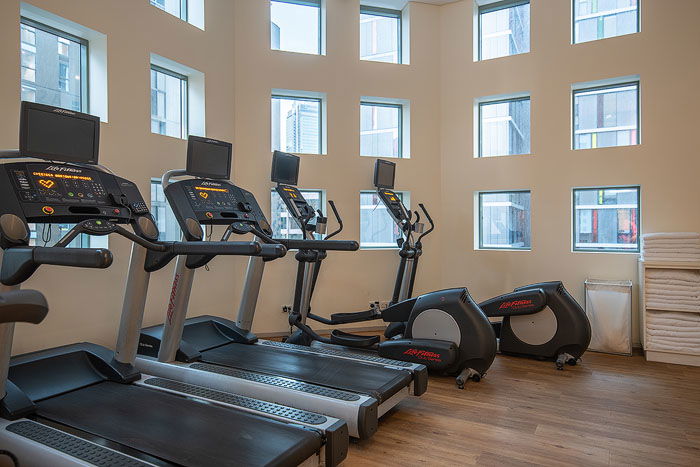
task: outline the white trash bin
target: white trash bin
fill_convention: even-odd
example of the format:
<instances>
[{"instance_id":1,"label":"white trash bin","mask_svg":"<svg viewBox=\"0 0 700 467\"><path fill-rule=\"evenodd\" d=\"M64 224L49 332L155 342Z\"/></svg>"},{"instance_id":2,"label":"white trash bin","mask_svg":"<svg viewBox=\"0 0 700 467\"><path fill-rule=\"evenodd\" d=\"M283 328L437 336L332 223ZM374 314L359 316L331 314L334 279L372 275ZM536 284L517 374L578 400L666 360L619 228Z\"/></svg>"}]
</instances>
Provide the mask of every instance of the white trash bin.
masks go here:
<instances>
[{"instance_id":1,"label":"white trash bin","mask_svg":"<svg viewBox=\"0 0 700 467\"><path fill-rule=\"evenodd\" d=\"M585 281L585 309L591 325L592 335L590 345L588 350L623 355L632 355L632 281L616 281L589 279Z\"/></svg>"}]
</instances>

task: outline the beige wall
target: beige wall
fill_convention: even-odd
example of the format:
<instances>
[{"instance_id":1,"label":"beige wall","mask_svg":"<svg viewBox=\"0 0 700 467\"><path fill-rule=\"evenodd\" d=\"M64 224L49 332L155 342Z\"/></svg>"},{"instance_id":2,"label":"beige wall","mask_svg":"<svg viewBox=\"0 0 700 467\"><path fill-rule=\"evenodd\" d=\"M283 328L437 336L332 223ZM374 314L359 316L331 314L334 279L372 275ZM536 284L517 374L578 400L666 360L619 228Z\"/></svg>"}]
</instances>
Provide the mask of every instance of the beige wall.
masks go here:
<instances>
[{"instance_id":1,"label":"beige wall","mask_svg":"<svg viewBox=\"0 0 700 467\"><path fill-rule=\"evenodd\" d=\"M642 188L642 232L700 230L698 211L700 189L696 180L700 164L694 140L698 119L700 67L693 51L700 42L700 31L693 23L700 13L700 2L693 0L642 0L641 33L571 46L571 1L531 0L531 53L480 62L473 62L473 1L463 1L441 7L442 72L441 77L441 120L443 219L441 233L443 287L467 284L474 298L481 300L529 282L559 279L583 304L583 283L586 278L634 280L636 293L636 254L571 253L571 187L639 184ZM642 145L579 151L571 151L571 84L630 75L640 75ZM531 93L532 155L482 159L473 158L473 104L477 97L526 91ZM476 190L528 189L532 191L532 252L473 251L473 195Z\"/></svg>"},{"instance_id":2,"label":"beige wall","mask_svg":"<svg viewBox=\"0 0 700 467\"><path fill-rule=\"evenodd\" d=\"M269 4L261 0L206 0L206 31L200 30L150 6L147 0L32 0L33 5L107 35L109 74L109 122L102 125L101 161L121 175L138 182L147 201L150 193L149 178L160 176L165 170L184 166L186 142L150 133L149 57L152 52L205 73L207 136L234 141L234 180L257 195L264 209L269 211L270 119L270 90L278 88L326 92L328 100L328 155L302 157L302 187L326 189L328 198L335 200L346 222L345 239L359 239L359 190L371 188L371 175L374 159L359 156L359 98L367 95L411 100L412 159L399 161L397 187L411 192L412 200L426 203L440 220L439 92L437 86L439 70L439 8L418 3L411 6L412 31L411 66L359 62L359 0L327 0L327 56L311 56L269 51ZM115 257L115 265L103 272L42 268L25 286L44 291L53 309L41 326L17 325L14 353L85 340L114 346L130 247L128 242L113 236L109 243ZM315 302L317 313L363 309L371 299L390 299L397 260L395 251L362 251L331 255L324 268ZM0 3L0 98L4 111L0 116L0 147L17 147L19 96L19 1L5 0ZM246 261L242 258L218 258L211 263L211 272L198 271L191 303L191 315L210 313L233 317L238 303ZM291 302L296 263L291 255L268 265L253 330L263 333L289 330L281 306ZM145 325L162 321L172 273L172 266L153 275ZM417 292L427 291L441 286L437 234L425 243L427 251L418 277Z\"/></svg>"}]
</instances>

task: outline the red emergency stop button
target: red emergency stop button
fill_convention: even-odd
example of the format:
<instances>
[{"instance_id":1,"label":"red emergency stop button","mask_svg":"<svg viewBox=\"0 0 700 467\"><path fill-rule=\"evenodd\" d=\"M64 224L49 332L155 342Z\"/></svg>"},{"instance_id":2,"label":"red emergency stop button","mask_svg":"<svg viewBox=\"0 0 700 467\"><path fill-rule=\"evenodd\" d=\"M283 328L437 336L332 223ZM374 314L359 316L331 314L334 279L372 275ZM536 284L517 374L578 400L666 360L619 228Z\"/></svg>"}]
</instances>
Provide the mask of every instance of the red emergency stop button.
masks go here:
<instances>
[{"instance_id":1,"label":"red emergency stop button","mask_svg":"<svg viewBox=\"0 0 700 467\"><path fill-rule=\"evenodd\" d=\"M120 209L115 208L113 211L114 214L119 215L121 213Z\"/></svg>"},{"instance_id":2,"label":"red emergency stop button","mask_svg":"<svg viewBox=\"0 0 700 467\"><path fill-rule=\"evenodd\" d=\"M53 207L49 206L46 206L42 207L42 212L47 215L53 215L55 211Z\"/></svg>"},{"instance_id":3,"label":"red emergency stop button","mask_svg":"<svg viewBox=\"0 0 700 467\"><path fill-rule=\"evenodd\" d=\"M207 218L211 219L215 216L210 212L206 212L205 215Z\"/></svg>"}]
</instances>

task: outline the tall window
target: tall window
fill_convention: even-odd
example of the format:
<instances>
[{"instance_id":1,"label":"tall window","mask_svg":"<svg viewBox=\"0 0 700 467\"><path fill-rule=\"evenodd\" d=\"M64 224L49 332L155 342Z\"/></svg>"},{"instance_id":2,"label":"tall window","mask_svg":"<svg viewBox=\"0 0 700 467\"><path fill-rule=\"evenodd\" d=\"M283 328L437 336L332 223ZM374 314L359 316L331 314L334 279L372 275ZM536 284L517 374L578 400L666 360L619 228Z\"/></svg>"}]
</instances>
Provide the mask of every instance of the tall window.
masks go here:
<instances>
[{"instance_id":1,"label":"tall window","mask_svg":"<svg viewBox=\"0 0 700 467\"><path fill-rule=\"evenodd\" d=\"M88 112L87 41L50 27L22 17L20 25L21 53L21 99L83 112Z\"/></svg>"},{"instance_id":2,"label":"tall window","mask_svg":"<svg viewBox=\"0 0 700 467\"><path fill-rule=\"evenodd\" d=\"M573 9L574 33L573 42L578 43L607 38L639 32L639 0L573 0Z\"/></svg>"},{"instance_id":3,"label":"tall window","mask_svg":"<svg viewBox=\"0 0 700 467\"><path fill-rule=\"evenodd\" d=\"M389 214L386 207L382 202L376 192L364 191L360 193L360 248L398 248L397 239L402 237L402 233ZM409 199L408 193L402 192L396 192L400 199L408 209Z\"/></svg>"},{"instance_id":4,"label":"tall window","mask_svg":"<svg viewBox=\"0 0 700 467\"><path fill-rule=\"evenodd\" d=\"M181 230L176 218L165 196L160 179L151 179L151 213L155 221L159 231L159 241L179 241L181 238Z\"/></svg>"},{"instance_id":5,"label":"tall window","mask_svg":"<svg viewBox=\"0 0 700 467\"><path fill-rule=\"evenodd\" d=\"M290 214L284 203L275 190L271 190L271 224L273 231L273 237L283 239L300 239L304 238L301 228ZM322 190L300 190L303 196L310 205L316 210L320 210L325 213L324 206L324 194ZM315 239L321 239L322 235L314 234Z\"/></svg>"},{"instance_id":6,"label":"tall window","mask_svg":"<svg viewBox=\"0 0 700 467\"><path fill-rule=\"evenodd\" d=\"M271 0L270 5L271 31L271 49L310 54L321 54L321 0Z\"/></svg>"},{"instance_id":7,"label":"tall window","mask_svg":"<svg viewBox=\"0 0 700 467\"><path fill-rule=\"evenodd\" d=\"M284 96L273 95L271 101L271 113L272 119L271 124L272 150L280 150L293 153L322 154L322 98Z\"/></svg>"},{"instance_id":8,"label":"tall window","mask_svg":"<svg viewBox=\"0 0 700 467\"><path fill-rule=\"evenodd\" d=\"M531 245L530 200L531 196L529 191L513 191L511 192L483 192L478 194L479 208L479 249L530 249Z\"/></svg>"},{"instance_id":9,"label":"tall window","mask_svg":"<svg viewBox=\"0 0 700 467\"><path fill-rule=\"evenodd\" d=\"M369 102L361 102L360 136L361 140L360 149L361 155L379 157L402 157L403 153L402 147L403 105L396 104Z\"/></svg>"},{"instance_id":10,"label":"tall window","mask_svg":"<svg viewBox=\"0 0 700 467\"><path fill-rule=\"evenodd\" d=\"M503 156L507 155L530 154L530 97L522 97L521 98L507 99L479 103L479 157Z\"/></svg>"},{"instance_id":11,"label":"tall window","mask_svg":"<svg viewBox=\"0 0 700 467\"><path fill-rule=\"evenodd\" d=\"M574 251L582 251L639 252L639 221L640 187L606 187L604 188L586 188L573 190Z\"/></svg>"},{"instance_id":12,"label":"tall window","mask_svg":"<svg viewBox=\"0 0 700 467\"><path fill-rule=\"evenodd\" d=\"M188 81L186 76L151 64L151 132L158 134L180 138L186 138L188 133L187 124L187 97Z\"/></svg>"},{"instance_id":13,"label":"tall window","mask_svg":"<svg viewBox=\"0 0 700 467\"><path fill-rule=\"evenodd\" d=\"M584 149L617 146L635 145L639 143L639 82L633 82L608 86L579 89L573 92L574 124L573 145L574 149Z\"/></svg>"},{"instance_id":14,"label":"tall window","mask_svg":"<svg viewBox=\"0 0 700 467\"><path fill-rule=\"evenodd\" d=\"M530 5L529 0L507 0L480 6L478 14L479 28L479 59L483 60L530 52Z\"/></svg>"},{"instance_id":15,"label":"tall window","mask_svg":"<svg viewBox=\"0 0 700 467\"><path fill-rule=\"evenodd\" d=\"M402 21L402 15L401 11L364 6L360 6L360 59L364 60L394 63L401 63Z\"/></svg>"},{"instance_id":16,"label":"tall window","mask_svg":"<svg viewBox=\"0 0 700 467\"><path fill-rule=\"evenodd\" d=\"M188 21L188 9L187 0L150 0L150 4L159 8L164 11L181 19L184 21Z\"/></svg>"}]
</instances>

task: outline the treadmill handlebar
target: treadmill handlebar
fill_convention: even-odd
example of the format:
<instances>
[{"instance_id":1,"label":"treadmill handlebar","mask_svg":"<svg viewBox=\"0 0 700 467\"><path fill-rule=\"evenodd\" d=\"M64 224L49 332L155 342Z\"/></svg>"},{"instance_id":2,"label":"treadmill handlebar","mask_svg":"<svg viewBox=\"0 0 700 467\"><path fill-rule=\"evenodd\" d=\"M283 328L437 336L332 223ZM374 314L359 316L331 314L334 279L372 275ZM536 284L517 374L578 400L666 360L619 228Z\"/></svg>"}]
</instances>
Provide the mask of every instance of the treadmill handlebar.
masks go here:
<instances>
[{"instance_id":1,"label":"treadmill handlebar","mask_svg":"<svg viewBox=\"0 0 700 467\"><path fill-rule=\"evenodd\" d=\"M48 313L48 305L44 295L37 291L31 290L20 290L7 292L0 294L0 324L21 322L25 323L40 324Z\"/></svg>"},{"instance_id":2,"label":"treadmill handlebar","mask_svg":"<svg viewBox=\"0 0 700 467\"><path fill-rule=\"evenodd\" d=\"M275 259L284 257L287 253L287 249L284 245L280 244L262 244L261 247L261 251L260 256L266 259Z\"/></svg>"},{"instance_id":3,"label":"treadmill handlebar","mask_svg":"<svg viewBox=\"0 0 700 467\"><path fill-rule=\"evenodd\" d=\"M106 249L102 249L80 248L70 249L58 247L33 247L33 260L36 264L43 265L48 265L67 266L83 268L104 269L110 267L113 261L113 256L110 250Z\"/></svg>"},{"instance_id":4,"label":"treadmill handlebar","mask_svg":"<svg viewBox=\"0 0 700 467\"><path fill-rule=\"evenodd\" d=\"M355 251L359 249L359 244L355 241L331 240L314 240L292 239L275 239L275 241L280 243L288 249L307 250L341 251Z\"/></svg>"},{"instance_id":5,"label":"treadmill handlebar","mask_svg":"<svg viewBox=\"0 0 700 467\"><path fill-rule=\"evenodd\" d=\"M253 256L260 255L262 251L262 246L257 242L174 242L171 244L172 252L178 255L234 255Z\"/></svg>"}]
</instances>

